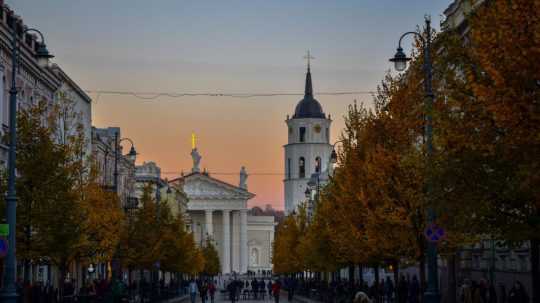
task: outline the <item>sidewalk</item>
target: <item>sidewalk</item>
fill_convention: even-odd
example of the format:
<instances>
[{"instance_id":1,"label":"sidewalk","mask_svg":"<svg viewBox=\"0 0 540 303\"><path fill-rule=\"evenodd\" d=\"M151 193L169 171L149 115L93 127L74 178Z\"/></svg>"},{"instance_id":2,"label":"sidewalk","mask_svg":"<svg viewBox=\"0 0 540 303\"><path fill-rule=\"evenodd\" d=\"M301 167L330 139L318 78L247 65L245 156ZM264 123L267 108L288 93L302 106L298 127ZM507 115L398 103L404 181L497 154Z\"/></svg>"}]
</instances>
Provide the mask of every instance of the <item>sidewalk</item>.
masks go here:
<instances>
[{"instance_id":1,"label":"sidewalk","mask_svg":"<svg viewBox=\"0 0 540 303\"><path fill-rule=\"evenodd\" d=\"M185 295L181 296L167 300L159 302L161 303L176 303L185 302L189 301L189 295Z\"/></svg>"},{"instance_id":2,"label":"sidewalk","mask_svg":"<svg viewBox=\"0 0 540 303\"><path fill-rule=\"evenodd\" d=\"M293 302L306 303L322 303L319 301L313 300L309 298L296 294L294 294L293 298ZM288 303L287 296L288 298L288 292L283 290L279 301L284 303L286 302Z\"/></svg>"}]
</instances>

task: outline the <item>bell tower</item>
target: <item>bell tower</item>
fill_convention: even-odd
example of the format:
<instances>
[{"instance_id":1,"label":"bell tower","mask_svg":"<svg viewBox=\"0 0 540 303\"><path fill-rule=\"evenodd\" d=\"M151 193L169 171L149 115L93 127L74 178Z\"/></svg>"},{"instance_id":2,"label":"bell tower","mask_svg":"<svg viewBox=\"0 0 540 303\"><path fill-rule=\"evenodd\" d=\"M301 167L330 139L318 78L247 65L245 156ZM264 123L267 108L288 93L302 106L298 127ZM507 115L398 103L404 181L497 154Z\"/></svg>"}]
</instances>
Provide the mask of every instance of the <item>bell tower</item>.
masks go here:
<instances>
[{"instance_id":1,"label":"bell tower","mask_svg":"<svg viewBox=\"0 0 540 303\"><path fill-rule=\"evenodd\" d=\"M307 183L313 173L321 173L327 170L328 165L332 150L332 146L329 142L331 120L329 116L326 116L319 102L314 98L310 66L310 59L313 59L308 50L307 59L307 70L305 84L305 91L304 98L298 102L294 114L290 119L288 115L286 120L288 135L288 143L284 146L285 152L284 167L285 171L284 186L285 213L288 214L295 210L301 202L306 201L305 192L307 188Z\"/></svg>"}]
</instances>

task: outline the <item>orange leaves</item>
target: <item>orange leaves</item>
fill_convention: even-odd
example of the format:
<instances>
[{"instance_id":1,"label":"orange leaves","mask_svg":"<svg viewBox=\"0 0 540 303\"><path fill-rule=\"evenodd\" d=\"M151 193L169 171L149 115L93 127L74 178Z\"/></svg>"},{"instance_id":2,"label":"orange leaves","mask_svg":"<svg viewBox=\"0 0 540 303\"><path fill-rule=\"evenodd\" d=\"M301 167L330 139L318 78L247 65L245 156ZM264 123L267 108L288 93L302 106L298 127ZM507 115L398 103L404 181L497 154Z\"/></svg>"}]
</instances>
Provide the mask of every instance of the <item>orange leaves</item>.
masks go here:
<instances>
[{"instance_id":1,"label":"orange leaves","mask_svg":"<svg viewBox=\"0 0 540 303\"><path fill-rule=\"evenodd\" d=\"M85 220L81 222L82 231L86 236L86 240L81 255L86 258L92 258L92 261L107 261L111 259L116 249L123 228L122 223L124 219L124 213L120 206L118 197L113 193L105 191L99 184L92 180L83 186L82 193L81 207L84 214Z\"/></svg>"},{"instance_id":2,"label":"orange leaves","mask_svg":"<svg viewBox=\"0 0 540 303\"><path fill-rule=\"evenodd\" d=\"M282 221L278 227L276 237L273 246L273 251L272 262L274 265L274 272L279 273L291 273L303 271L302 260L302 256L298 254L298 245L301 236L299 227L297 223L294 215L289 215Z\"/></svg>"}]
</instances>

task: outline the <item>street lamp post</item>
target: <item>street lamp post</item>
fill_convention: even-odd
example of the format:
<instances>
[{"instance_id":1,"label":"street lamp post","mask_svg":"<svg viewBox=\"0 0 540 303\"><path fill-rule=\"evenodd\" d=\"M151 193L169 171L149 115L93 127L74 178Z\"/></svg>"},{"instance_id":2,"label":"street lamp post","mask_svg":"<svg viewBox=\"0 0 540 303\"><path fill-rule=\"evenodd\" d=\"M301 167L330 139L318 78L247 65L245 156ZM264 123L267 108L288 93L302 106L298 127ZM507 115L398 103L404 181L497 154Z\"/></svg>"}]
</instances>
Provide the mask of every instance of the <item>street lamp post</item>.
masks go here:
<instances>
[{"instance_id":1,"label":"street lamp post","mask_svg":"<svg viewBox=\"0 0 540 303\"><path fill-rule=\"evenodd\" d=\"M134 163L135 163L137 153L134 147L134 144L132 140L128 138L124 138L120 139L118 137L118 132L115 132L114 139L114 181L113 188L115 195L118 195L118 183L119 174L118 169L119 151L119 147L122 141L129 141L131 145L130 153L129 151L128 155L129 159ZM113 279L117 279L119 274L121 271L121 267L119 262L113 262L114 266L113 267ZM129 217L128 211L129 212L131 205L129 205L130 201L129 200L125 201L121 201L122 206ZM130 218L127 219L130 220Z\"/></svg>"},{"instance_id":2,"label":"street lamp post","mask_svg":"<svg viewBox=\"0 0 540 303\"><path fill-rule=\"evenodd\" d=\"M17 69L19 62L19 56L20 46L17 32L14 25L11 31L12 38L11 43L12 71L11 69L11 82L9 106L9 135L10 139L8 155L8 189L6 197L6 204L7 222L9 226L8 245L7 254L5 260L5 270L3 280L3 286L0 295L0 302L11 302L15 303L17 301L16 282L16 257L15 253L16 247L16 207L17 201L15 185L16 177L16 150L17 136L16 132L17 108L17 96L18 92L16 83ZM43 34L37 29L30 28L23 30L21 37L30 32L35 32L40 36L41 40L36 51L35 56L40 67L44 68L48 66L49 59L55 57L47 51Z\"/></svg>"},{"instance_id":3,"label":"street lamp post","mask_svg":"<svg viewBox=\"0 0 540 303\"><path fill-rule=\"evenodd\" d=\"M136 159L137 153L134 147L134 144L132 140L128 138L124 138L120 139L118 137L118 132L115 132L115 136L114 140L115 144L114 155L115 159L114 160L114 191L117 195L118 193L118 178L119 174L118 169L119 151L119 147L122 141L126 141L130 142L131 146L130 151L128 154L129 159L130 159L134 164Z\"/></svg>"},{"instance_id":4,"label":"street lamp post","mask_svg":"<svg viewBox=\"0 0 540 303\"><path fill-rule=\"evenodd\" d=\"M320 173L318 172L312 174L307 184L306 197L308 193L308 190L310 196L308 201L309 205L309 220L310 222L314 211L317 206L319 201L320 189ZM312 193L314 188L314 196Z\"/></svg>"},{"instance_id":5,"label":"street lamp post","mask_svg":"<svg viewBox=\"0 0 540 303\"><path fill-rule=\"evenodd\" d=\"M411 58L407 57L403 51L401 44L402 39L408 35L414 35L421 41L424 54L424 65L425 79L424 83L425 95L425 126L427 173L426 189L427 209L427 223L431 224L435 223L436 217L435 211L433 208L433 194L431 174L432 170L433 140L432 117L432 111L434 100L434 94L432 88L432 75L433 71L431 53L431 20L427 15L425 18L425 37L421 34L417 32L406 32L400 37L396 54L389 60L394 63L396 71L402 71L406 69L407 63ZM428 283L424 296L426 303L436 303L440 302L440 296L438 282L437 243L428 242L427 247Z\"/></svg>"}]
</instances>

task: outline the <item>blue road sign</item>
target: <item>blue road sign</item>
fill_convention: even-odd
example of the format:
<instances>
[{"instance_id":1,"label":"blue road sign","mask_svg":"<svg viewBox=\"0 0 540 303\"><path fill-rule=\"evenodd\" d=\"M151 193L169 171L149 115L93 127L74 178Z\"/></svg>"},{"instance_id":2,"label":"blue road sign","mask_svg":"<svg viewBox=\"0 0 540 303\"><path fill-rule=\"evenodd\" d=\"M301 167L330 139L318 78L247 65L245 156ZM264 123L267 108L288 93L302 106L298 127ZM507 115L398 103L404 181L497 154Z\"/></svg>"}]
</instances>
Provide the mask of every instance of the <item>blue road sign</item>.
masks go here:
<instances>
[{"instance_id":1,"label":"blue road sign","mask_svg":"<svg viewBox=\"0 0 540 303\"><path fill-rule=\"evenodd\" d=\"M435 224L429 224L424 231L424 235L429 242L436 243L440 241L446 237L446 234L443 228L440 227Z\"/></svg>"},{"instance_id":2,"label":"blue road sign","mask_svg":"<svg viewBox=\"0 0 540 303\"><path fill-rule=\"evenodd\" d=\"M0 237L0 257L5 257L7 255L8 247L8 242L6 238Z\"/></svg>"}]
</instances>

